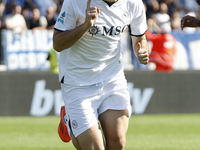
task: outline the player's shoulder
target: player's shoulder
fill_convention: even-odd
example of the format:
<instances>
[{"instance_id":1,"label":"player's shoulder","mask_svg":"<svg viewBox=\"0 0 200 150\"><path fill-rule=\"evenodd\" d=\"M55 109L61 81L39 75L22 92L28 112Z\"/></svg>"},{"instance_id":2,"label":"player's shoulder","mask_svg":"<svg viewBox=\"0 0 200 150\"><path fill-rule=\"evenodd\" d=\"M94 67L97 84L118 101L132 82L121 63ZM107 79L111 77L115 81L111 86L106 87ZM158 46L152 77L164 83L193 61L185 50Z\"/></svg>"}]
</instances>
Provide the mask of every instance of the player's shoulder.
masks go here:
<instances>
[{"instance_id":1,"label":"player's shoulder","mask_svg":"<svg viewBox=\"0 0 200 150\"><path fill-rule=\"evenodd\" d=\"M86 5L88 0L64 0L64 4L67 5L72 5L73 6L80 7L84 5Z\"/></svg>"},{"instance_id":2,"label":"player's shoulder","mask_svg":"<svg viewBox=\"0 0 200 150\"><path fill-rule=\"evenodd\" d=\"M123 0L130 4L135 5L139 5L143 4L143 1L141 0Z\"/></svg>"}]
</instances>

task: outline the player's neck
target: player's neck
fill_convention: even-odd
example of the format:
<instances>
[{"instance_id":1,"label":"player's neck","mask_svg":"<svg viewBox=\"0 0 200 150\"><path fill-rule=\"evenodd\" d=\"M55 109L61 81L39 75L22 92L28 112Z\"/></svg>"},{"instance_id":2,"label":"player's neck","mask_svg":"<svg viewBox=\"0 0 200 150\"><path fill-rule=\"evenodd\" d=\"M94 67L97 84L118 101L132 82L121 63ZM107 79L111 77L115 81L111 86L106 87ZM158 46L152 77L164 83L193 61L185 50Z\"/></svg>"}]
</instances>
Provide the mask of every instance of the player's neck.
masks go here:
<instances>
[{"instance_id":1,"label":"player's neck","mask_svg":"<svg viewBox=\"0 0 200 150\"><path fill-rule=\"evenodd\" d=\"M103 0L109 2L115 2L119 0L117 0Z\"/></svg>"}]
</instances>

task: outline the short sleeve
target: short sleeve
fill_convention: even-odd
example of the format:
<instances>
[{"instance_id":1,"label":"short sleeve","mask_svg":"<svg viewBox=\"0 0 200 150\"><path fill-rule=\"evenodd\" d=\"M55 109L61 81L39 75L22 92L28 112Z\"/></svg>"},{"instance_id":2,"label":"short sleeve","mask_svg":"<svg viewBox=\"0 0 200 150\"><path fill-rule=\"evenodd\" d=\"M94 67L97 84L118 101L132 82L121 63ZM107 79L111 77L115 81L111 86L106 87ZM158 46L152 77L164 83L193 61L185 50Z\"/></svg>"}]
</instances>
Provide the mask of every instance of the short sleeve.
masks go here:
<instances>
[{"instance_id":1,"label":"short sleeve","mask_svg":"<svg viewBox=\"0 0 200 150\"><path fill-rule=\"evenodd\" d=\"M133 17L134 16L132 21L130 25L130 32L132 36L140 36L144 35L147 30L146 14L143 2L141 1L143 0L137 0L137 3L135 3L134 10L133 14L134 13Z\"/></svg>"},{"instance_id":2,"label":"short sleeve","mask_svg":"<svg viewBox=\"0 0 200 150\"><path fill-rule=\"evenodd\" d=\"M56 21L55 27L54 25L55 30L63 31L70 30L74 28L75 28L76 24L76 17L74 9L73 10L74 6L72 5L72 1L74 0L64 0L60 13Z\"/></svg>"}]
</instances>

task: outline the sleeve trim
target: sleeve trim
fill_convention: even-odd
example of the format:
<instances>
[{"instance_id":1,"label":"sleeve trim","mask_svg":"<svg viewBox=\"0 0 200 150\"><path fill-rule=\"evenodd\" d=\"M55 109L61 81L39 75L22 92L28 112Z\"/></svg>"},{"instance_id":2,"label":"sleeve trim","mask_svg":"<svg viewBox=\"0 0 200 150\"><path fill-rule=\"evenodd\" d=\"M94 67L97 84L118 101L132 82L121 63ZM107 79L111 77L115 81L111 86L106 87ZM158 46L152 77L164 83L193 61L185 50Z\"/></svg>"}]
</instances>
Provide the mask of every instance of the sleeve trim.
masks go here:
<instances>
[{"instance_id":1,"label":"sleeve trim","mask_svg":"<svg viewBox=\"0 0 200 150\"><path fill-rule=\"evenodd\" d=\"M142 36L148 31L146 30L143 34L139 35L134 35L130 33L131 36L141 37Z\"/></svg>"},{"instance_id":2,"label":"sleeve trim","mask_svg":"<svg viewBox=\"0 0 200 150\"><path fill-rule=\"evenodd\" d=\"M62 30L60 30L54 27L55 30L62 32L65 32Z\"/></svg>"}]
</instances>

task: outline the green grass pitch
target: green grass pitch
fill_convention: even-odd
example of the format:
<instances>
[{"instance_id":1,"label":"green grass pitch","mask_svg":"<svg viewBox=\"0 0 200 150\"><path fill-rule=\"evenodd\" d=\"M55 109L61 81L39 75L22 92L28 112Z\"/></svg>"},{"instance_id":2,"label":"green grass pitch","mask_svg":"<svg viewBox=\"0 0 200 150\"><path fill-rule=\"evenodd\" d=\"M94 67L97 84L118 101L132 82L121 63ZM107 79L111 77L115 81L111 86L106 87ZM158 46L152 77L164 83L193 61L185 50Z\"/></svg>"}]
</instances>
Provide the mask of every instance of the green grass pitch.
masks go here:
<instances>
[{"instance_id":1,"label":"green grass pitch","mask_svg":"<svg viewBox=\"0 0 200 150\"><path fill-rule=\"evenodd\" d=\"M200 150L200 114L180 114L175 115L169 114L171 115L133 115L130 120L130 124L129 129L127 135L127 142L125 150ZM0 117L0 150L74 150L72 143L63 143L59 138L57 132L57 128L59 120L59 116L51 116L49 117Z\"/></svg>"}]
</instances>

